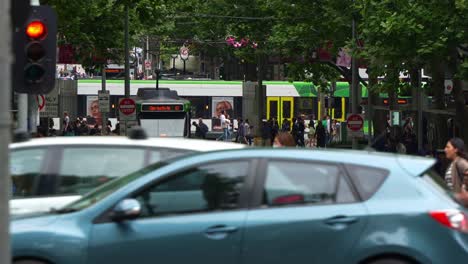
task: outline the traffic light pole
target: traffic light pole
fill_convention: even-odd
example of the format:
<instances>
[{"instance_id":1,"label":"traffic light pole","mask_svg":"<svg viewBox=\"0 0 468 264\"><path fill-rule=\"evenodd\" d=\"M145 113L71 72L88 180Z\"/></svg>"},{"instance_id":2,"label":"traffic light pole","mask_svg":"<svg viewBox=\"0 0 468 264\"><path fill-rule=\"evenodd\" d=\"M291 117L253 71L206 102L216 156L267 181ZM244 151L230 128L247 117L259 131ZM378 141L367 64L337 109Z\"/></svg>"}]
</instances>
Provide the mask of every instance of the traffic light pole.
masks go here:
<instances>
[{"instance_id":1,"label":"traffic light pole","mask_svg":"<svg viewBox=\"0 0 468 264\"><path fill-rule=\"evenodd\" d=\"M355 57L353 54L352 61L352 73L351 94L351 100L352 114L358 114L358 110L359 106L358 107L359 89L359 75L357 62ZM356 22L353 16L352 27L352 38L355 43L356 43ZM352 139L352 149L358 149L358 140L355 136Z\"/></svg>"},{"instance_id":2,"label":"traffic light pole","mask_svg":"<svg viewBox=\"0 0 468 264\"><path fill-rule=\"evenodd\" d=\"M101 111L102 118L102 122L101 135L107 135L107 118L108 113L106 112ZM107 91L106 90L106 64L103 64L102 67L102 78L101 87L103 92Z\"/></svg>"},{"instance_id":3,"label":"traffic light pole","mask_svg":"<svg viewBox=\"0 0 468 264\"><path fill-rule=\"evenodd\" d=\"M125 9L125 41L124 39L125 45L125 50L124 48L125 56L125 84L124 88L125 92L125 98L129 98L130 96L130 75L129 54L129 8L128 4L126 4Z\"/></svg>"},{"instance_id":4,"label":"traffic light pole","mask_svg":"<svg viewBox=\"0 0 468 264\"><path fill-rule=\"evenodd\" d=\"M37 133L37 129L38 107L37 102L36 95L28 95L28 131L30 134L34 134Z\"/></svg>"},{"instance_id":5,"label":"traffic light pole","mask_svg":"<svg viewBox=\"0 0 468 264\"><path fill-rule=\"evenodd\" d=\"M19 131L26 132L28 131L28 94L18 93L18 112L17 119L18 127L17 127Z\"/></svg>"},{"instance_id":6,"label":"traffic light pole","mask_svg":"<svg viewBox=\"0 0 468 264\"><path fill-rule=\"evenodd\" d=\"M9 201L11 184L9 170L9 149L11 122L10 111L11 83L11 69L12 57L11 59L12 49L11 41L12 31L10 13L10 0L0 0L0 33L2 37L0 40L0 80L3 80L0 83L0 263L5 264L11 262L9 226Z\"/></svg>"}]
</instances>

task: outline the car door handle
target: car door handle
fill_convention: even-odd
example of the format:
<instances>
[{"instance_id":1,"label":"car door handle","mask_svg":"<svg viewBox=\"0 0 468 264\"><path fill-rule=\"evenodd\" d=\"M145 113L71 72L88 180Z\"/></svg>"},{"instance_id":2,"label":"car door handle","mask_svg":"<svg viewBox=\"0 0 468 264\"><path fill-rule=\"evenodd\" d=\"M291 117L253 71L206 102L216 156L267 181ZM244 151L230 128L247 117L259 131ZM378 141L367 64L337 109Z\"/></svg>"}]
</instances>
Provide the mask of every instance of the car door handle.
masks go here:
<instances>
[{"instance_id":1,"label":"car door handle","mask_svg":"<svg viewBox=\"0 0 468 264\"><path fill-rule=\"evenodd\" d=\"M341 216L336 216L325 220L325 222L326 224L331 225L347 225L352 224L358 221L358 219L357 217Z\"/></svg>"},{"instance_id":2,"label":"car door handle","mask_svg":"<svg viewBox=\"0 0 468 264\"><path fill-rule=\"evenodd\" d=\"M213 226L215 227L211 227L206 230L205 233L209 235L213 234L222 233L232 233L237 231L238 229L237 227L231 226Z\"/></svg>"}]
</instances>

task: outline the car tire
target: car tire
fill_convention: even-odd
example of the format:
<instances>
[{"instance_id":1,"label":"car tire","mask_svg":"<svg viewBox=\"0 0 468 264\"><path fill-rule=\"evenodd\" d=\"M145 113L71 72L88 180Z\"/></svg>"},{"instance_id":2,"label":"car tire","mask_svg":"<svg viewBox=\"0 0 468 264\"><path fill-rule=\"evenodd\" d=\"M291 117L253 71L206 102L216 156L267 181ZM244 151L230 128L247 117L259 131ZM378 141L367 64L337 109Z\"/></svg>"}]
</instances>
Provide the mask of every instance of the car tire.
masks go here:
<instances>
[{"instance_id":1,"label":"car tire","mask_svg":"<svg viewBox=\"0 0 468 264\"><path fill-rule=\"evenodd\" d=\"M13 261L13 264L47 264L47 262L45 262L37 260L16 260L18 261Z\"/></svg>"},{"instance_id":2,"label":"car tire","mask_svg":"<svg viewBox=\"0 0 468 264\"><path fill-rule=\"evenodd\" d=\"M405 260L401 259L385 258L387 259L380 259L369 262L367 263L370 264L413 264L415 263Z\"/></svg>"}]
</instances>

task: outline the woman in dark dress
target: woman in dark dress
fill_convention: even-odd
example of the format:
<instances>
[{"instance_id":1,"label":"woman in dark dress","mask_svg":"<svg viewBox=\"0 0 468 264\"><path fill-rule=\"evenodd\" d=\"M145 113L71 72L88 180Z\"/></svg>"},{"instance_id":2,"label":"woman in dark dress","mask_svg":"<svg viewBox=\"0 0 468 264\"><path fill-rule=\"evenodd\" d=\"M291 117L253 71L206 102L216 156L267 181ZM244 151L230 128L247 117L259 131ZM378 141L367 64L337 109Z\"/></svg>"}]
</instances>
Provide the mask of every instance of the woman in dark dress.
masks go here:
<instances>
[{"instance_id":1,"label":"woman in dark dress","mask_svg":"<svg viewBox=\"0 0 468 264\"><path fill-rule=\"evenodd\" d=\"M315 134L316 139L317 143L317 147L324 148L326 143L326 134L325 127L324 127L322 122L316 122L318 123Z\"/></svg>"}]
</instances>

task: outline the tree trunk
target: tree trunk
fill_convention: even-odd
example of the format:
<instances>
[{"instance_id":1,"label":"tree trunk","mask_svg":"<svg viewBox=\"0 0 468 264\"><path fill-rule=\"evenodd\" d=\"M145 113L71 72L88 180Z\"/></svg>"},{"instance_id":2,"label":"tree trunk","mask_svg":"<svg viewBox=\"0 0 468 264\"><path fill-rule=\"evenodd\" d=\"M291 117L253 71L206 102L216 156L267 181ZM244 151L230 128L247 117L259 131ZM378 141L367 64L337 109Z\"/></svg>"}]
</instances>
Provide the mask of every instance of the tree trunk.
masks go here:
<instances>
[{"instance_id":1,"label":"tree trunk","mask_svg":"<svg viewBox=\"0 0 468 264\"><path fill-rule=\"evenodd\" d=\"M265 105L266 99L266 88L265 90L263 86L264 72L264 65L265 67L264 61L264 57L261 53L258 58L258 66L257 64L258 76L257 74L258 87L260 90L258 100L259 118L261 119L266 118L266 109Z\"/></svg>"},{"instance_id":2,"label":"tree trunk","mask_svg":"<svg viewBox=\"0 0 468 264\"><path fill-rule=\"evenodd\" d=\"M372 114L372 120L374 133L375 137L378 137L385 134L386 128L387 119L387 115L386 111L382 110L373 110L371 114ZM369 81L368 98L369 102L374 106L383 106L382 100L380 100L380 96L378 90L374 88L378 81L379 80L375 77L369 77Z\"/></svg>"},{"instance_id":3,"label":"tree trunk","mask_svg":"<svg viewBox=\"0 0 468 264\"><path fill-rule=\"evenodd\" d=\"M388 113L384 110L373 108L376 106L380 107L384 106L383 102L380 97L380 91L374 87L378 84L378 78L372 74L371 69L369 69L369 79L368 98L368 102L372 105L372 109L369 114L371 115L372 121L373 133L374 137L373 139L372 146L378 150L383 151L386 138L386 131L387 117Z\"/></svg>"},{"instance_id":4,"label":"tree trunk","mask_svg":"<svg viewBox=\"0 0 468 264\"><path fill-rule=\"evenodd\" d=\"M433 92L434 108L442 110L446 108L444 101L445 93L445 63L443 63L441 59L435 59L432 63L431 67L432 71L433 86L432 88ZM448 138L448 127L447 122L448 116L444 115L433 115L432 119L435 124L435 133L434 137L433 148L443 148Z\"/></svg>"},{"instance_id":5,"label":"tree trunk","mask_svg":"<svg viewBox=\"0 0 468 264\"><path fill-rule=\"evenodd\" d=\"M453 94L455 101L456 116L455 117L456 125L459 129L459 134L455 135L464 139L468 139L468 122L466 122L468 115L468 111L466 106L466 102L463 90L462 81L456 74L459 70L460 62L458 58L458 52L456 46L451 48L450 57L449 68L453 76Z\"/></svg>"},{"instance_id":6,"label":"tree trunk","mask_svg":"<svg viewBox=\"0 0 468 264\"><path fill-rule=\"evenodd\" d=\"M417 142L418 149L416 150L420 151L423 145L424 141L424 136L422 131L424 131L423 122L422 118L419 115L420 111L422 111L422 100L421 100L423 96L421 86L420 67L415 67L410 70L410 74L412 90L412 113L413 111L412 117L415 125L413 131L415 133ZM421 134L418 133L421 132Z\"/></svg>"}]
</instances>

